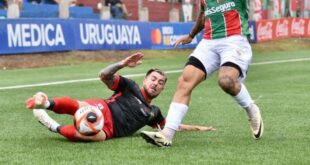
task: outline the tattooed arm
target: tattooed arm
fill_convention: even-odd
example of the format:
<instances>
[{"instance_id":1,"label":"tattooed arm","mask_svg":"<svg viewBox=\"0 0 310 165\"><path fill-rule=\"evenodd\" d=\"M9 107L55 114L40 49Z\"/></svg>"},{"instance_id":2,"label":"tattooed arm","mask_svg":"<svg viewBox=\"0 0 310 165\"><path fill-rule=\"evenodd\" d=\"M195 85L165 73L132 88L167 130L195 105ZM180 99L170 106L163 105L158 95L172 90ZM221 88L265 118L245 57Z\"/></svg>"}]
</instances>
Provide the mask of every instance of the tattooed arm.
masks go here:
<instances>
[{"instance_id":1,"label":"tattooed arm","mask_svg":"<svg viewBox=\"0 0 310 165\"><path fill-rule=\"evenodd\" d=\"M205 22L204 11L202 10L201 9L195 24L193 28L189 34L188 36L192 38L193 39L200 31L204 29L205 25L204 27Z\"/></svg>"},{"instance_id":2,"label":"tattooed arm","mask_svg":"<svg viewBox=\"0 0 310 165\"><path fill-rule=\"evenodd\" d=\"M106 84L109 88L112 88L113 85L115 80L115 73L119 70L125 67L135 67L140 64L142 63L143 54L141 52L137 52L122 60L114 64L112 64L106 67L100 71L99 76L102 82Z\"/></svg>"}]
</instances>

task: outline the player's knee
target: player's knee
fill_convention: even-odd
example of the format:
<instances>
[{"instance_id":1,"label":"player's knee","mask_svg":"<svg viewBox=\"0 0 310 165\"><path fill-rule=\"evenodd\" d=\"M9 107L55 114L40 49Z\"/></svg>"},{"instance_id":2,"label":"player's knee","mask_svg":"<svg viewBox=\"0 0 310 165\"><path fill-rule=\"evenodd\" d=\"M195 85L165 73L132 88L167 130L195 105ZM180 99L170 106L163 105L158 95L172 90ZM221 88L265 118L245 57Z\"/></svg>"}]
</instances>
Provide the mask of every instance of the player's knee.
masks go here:
<instances>
[{"instance_id":1,"label":"player's knee","mask_svg":"<svg viewBox=\"0 0 310 165\"><path fill-rule=\"evenodd\" d=\"M189 81L185 78L181 76L180 78L179 76L178 83L178 91L183 91L183 93L190 93L191 89L192 91L193 86L190 81Z\"/></svg>"},{"instance_id":2,"label":"player's knee","mask_svg":"<svg viewBox=\"0 0 310 165\"><path fill-rule=\"evenodd\" d=\"M222 76L221 75L218 79L218 83L221 88L227 93L232 94L234 94L235 82L232 78L226 75Z\"/></svg>"}]
</instances>

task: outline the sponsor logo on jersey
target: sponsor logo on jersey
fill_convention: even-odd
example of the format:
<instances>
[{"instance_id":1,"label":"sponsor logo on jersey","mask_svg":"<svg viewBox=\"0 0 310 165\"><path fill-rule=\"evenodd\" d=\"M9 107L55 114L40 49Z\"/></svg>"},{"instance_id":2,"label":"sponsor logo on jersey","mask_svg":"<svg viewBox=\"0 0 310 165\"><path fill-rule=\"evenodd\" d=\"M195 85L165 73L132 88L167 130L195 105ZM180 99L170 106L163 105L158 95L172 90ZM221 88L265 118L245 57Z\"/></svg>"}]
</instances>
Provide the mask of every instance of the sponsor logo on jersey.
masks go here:
<instances>
[{"instance_id":1,"label":"sponsor logo on jersey","mask_svg":"<svg viewBox=\"0 0 310 165\"><path fill-rule=\"evenodd\" d=\"M149 116L147 114L147 110L144 108L140 108L140 110L144 116Z\"/></svg>"},{"instance_id":2,"label":"sponsor logo on jersey","mask_svg":"<svg viewBox=\"0 0 310 165\"><path fill-rule=\"evenodd\" d=\"M227 11L232 10L232 8L236 7L236 6L235 2L229 2L222 4L218 6L209 8L207 7L205 11L205 16L207 16L217 13L222 13Z\"/></svg>"},{"instance_id":3,"label":"sponsor logo on jersey","mask_svg":"<svg viewBox=\"0 0 310 165\"><path fill-rule=\"evenodd\" d=\"M135 97L134 97L141 106L142 102L139 98Z\"/></svg>"}]
</instances>

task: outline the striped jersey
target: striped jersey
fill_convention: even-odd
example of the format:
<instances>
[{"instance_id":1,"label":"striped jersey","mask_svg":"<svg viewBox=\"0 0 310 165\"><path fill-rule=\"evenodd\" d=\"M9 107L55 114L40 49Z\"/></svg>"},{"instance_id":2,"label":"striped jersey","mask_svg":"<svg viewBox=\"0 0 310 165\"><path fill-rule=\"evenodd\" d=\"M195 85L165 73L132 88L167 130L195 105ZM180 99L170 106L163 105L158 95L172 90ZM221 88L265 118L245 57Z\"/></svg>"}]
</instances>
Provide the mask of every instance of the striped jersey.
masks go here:
<instances>
[{"instance_id":1,"label":"striped jersey","mask_svg":"<svg viewBox=\"0 0 310 165\"><path fill-rule=\"evenodd\" d=\"M206 39L215 39L222 38L234 35L242 35L249 36L248 27L248 21L247 4L247 0L201 0L201 9L203 10L205 19L205 32L203 38Z\"/></svg>"}]
</instances>

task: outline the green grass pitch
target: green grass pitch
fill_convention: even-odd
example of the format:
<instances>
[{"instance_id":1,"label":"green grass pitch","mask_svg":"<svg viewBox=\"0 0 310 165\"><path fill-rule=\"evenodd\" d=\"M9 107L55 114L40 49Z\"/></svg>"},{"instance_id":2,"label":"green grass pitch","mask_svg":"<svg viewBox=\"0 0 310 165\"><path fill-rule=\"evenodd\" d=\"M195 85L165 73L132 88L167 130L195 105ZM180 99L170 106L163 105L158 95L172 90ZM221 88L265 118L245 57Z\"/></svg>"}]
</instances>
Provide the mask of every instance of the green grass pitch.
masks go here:
<instances>
[{"instance_id":1,"label":"green grass pitch","mask_svg":"<svg viewBox=\"0 0 310 165\"><path fill-rule=\"evenodd\" d=\"M50 97L69 96L76 99L97 98L108 98L111 94L99 80L44 86L9 89L1 89L5 87L72 80L96 78L100 69L107 65L101 63L83 64L72 66L61 66L45 68L6 70L0 71L0 119L1 123L0 136L0 164L57 164L135 164L196 164L255 164L259 165L282 164L310 164L310 115L309 111L310 103L310 49L273 52L255 52L253 64L250 68L246 84L252 96L261 108L265 126L265 131L262 140L252 139L246 115L244 111L236 104L232 98L224 93L218 86L216 80L216 73L203 83L193 92L189 110L182 123L214 126L218 130L211 132L178 132L171 148L158 148L146 143L136 133L134 136L93 143L72 143L57 134L50 132L36 121L31 111L25 109L24 101L38 91L43 91ZM132 69L128 68L121 70L120 74L125 75L141 73L152 67L157 67L166 71L181 70L190 51L185 51L156 51L162 54L161 58L151 57L146 58L141 66ZM167 74L169 78L165 91L152 103L160 106L165 116L176 87L176 83L180 72ZM55 119L62 124L72 123L72 117L48 113ZM264 64L263 62L284 60L283 63ZM141 84L143 77L132 77ZM289 62L290 59L304 59L297 62ZM145 51L146 54L152 54L154 51ZM143 130L152 130L144 126Z\"/></svg>"}]
</instances>

